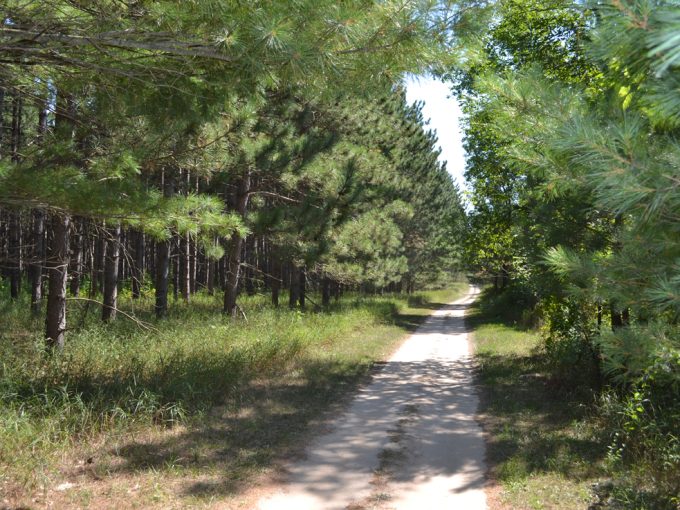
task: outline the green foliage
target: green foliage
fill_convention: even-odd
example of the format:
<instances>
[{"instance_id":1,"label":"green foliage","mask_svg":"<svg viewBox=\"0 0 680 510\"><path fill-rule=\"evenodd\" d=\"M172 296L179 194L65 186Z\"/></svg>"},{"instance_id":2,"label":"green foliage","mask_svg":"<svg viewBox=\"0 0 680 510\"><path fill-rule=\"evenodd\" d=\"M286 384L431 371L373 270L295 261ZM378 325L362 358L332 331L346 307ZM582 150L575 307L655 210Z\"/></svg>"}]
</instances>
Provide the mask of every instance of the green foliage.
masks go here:
<instances>
[{"instance_id":1,"label":"green foliage","mask_svg":"<svg viewBox=\"0 0 680 510\"><path fill-rule=\"evenodd\" d=\"M604 333L601 337L600 342L602 350L604 366L614 380L621 384L627 384L636 383L643 380L653 384L660 390L668 389L669 394L676 394L680 389L680 382L678 378L677 356L680 346L678 342L678 333L675 326L670 326L659 321L655 321L650 324L641 325L637 324L619 331Z\"/></svg>"},{"instance_id":2,"label":"green foliage","mask_svg":"<svg viewBox=\"0 0 680 510\"><path fill-rule=\"evenodd\" d=\"M546 358L550 365L553 376L563 384L592 384L592 381L597 380L598 360L600 353L594 341L598 335L597 325L593 322L592 317L596 313L595 305L587 301L580 301L572 298L564 300L555 298L542 300L540 307L545 321L542 328Z\"/></svg>"},{"instance_id":3,"label":"green foliage","mask_svg":"<svg viewBox=\"0 0 680 510\"><path fill-rule=\"evenodd\" d=\"M389 173L415 170L398 166L395 160L365 162L359 173L352 169L357 156L331 150L341 135L352 140L364 156L376 147L358 137L357 111L349 126L341 126L350 104L369 105L392 89L406 71L419 73L446 59L451 44L445 19L454 6L430 0L406 4L399 2L332 1L260 2L245 4L228 0L189 3L170 0L147 5L104 2L92 7L51 0L37 8L33 3L9 2L0 31L6 65L2 72L3 90L37 99L31 110L47 112L47 122L33 133L34 145L19 161L2 160L0 174L0 204L53 209L88 218L121 220L160 239L186 234L208 247L235 234L241 237L254 228L280 234L284 252L297 260L313 264L329 253L336 231L353 216L358 217L378 200ZM375 240L390 240L354 280L386 285L407 271L401 250L394 249L406 227L387 211L380 220L363 218L374 223L372 235L381 224L387 225ZM265 193L274 200L253 200L269 217L238 218L229 197L245 173L257 178L258 188L252 194ZM429 193L441 183L444 187L435 197L457 204L456 190L436 161L431 134L418 155L430 166L422 172L439 172L438 182L429 182ZM402 139L409 121L409 136L425 137L420 123L400 96L390 137ZM190 173L209 183L194 194L183 178ZM354 193L369 182L373 190L361 197ZM229 190L222 206L214 196L224 194L224 186ZM449 249L446 241L438 240L438 251ZM389 196L382 204L409 197ZM410 165L420 159L412 154Z\"/></svg>"},{"instance_id":4,"label":"green foliage","mask_svg":"<svg viewBox=\"0 0 680 510\"><path fill-rule=\"evenodd\" d=\"M668 426L676 416L678 393L676 360L678 345L676 293L678 251L676 214L680 197L674 184L678 170L677 121L678 104L677 2L618 2L593 3L551 2L544 11L531 2L502 1L497 4L497 16L485 37L486 59L477 59L458 79L457 89L463 93L468 116L467 147L471 155L468 172L474 209L470 222L478 229L467 241L468 264L479 275L501 276L525 287L535 296L544 321L545 346L552 372L563 379L603 371L603 383L619 388L616 404L625 420L611 424L631 446L621 458L626 469L635 472L640 490L655 493L661 502L677 494L678 464L675 455L675 431ZM637 439L625 430L633 426Z\"/></svg>"},{"instance_id":5,"label":"green foliage","mask_svg":"<svg viewBox=\"0 0 680 510\"><path fill-rule=\"evenodd\" d=\"M405 204L399 212L393 205L383 209L382 216L390 215L403 236L403 251L397 255L407 258L406 280L408 285L430 285L441 276L440 271L454 273L460 270L462 232L465 226L464 213L459 192L447 171L437 159L436 139L433 133L426 130L422 115L422 105L407 106L404 90L398 90L384 96L379 103L350 102L345 114L347 136L355 145L366 147L360 158L375 168L372 178L364 189L365 196L381 203L391 200L399 200ZM393 267L404 264L394 260ZM386 172L390 167L394 171Z\"/></svg>"},{"instance_id":6,"label":"green foliage","mask_svg":"<svg viewBox=\"0 0 680 510\"><path fill-rule=\"evenodd\" d=\"M676 401L665 399L659 402L659 394L643 383L623 396L614 392L606 393L601 397L599 408L606 425L615 431L608 453L608 460L613 470L627 465L627 477L616 485L611 495L614 505L618 504L628 508L648 508L671 509L677 506L680 489L680 440L677 433L677 424L680 417L680 407Z\"/></svg>"}]
</instances>

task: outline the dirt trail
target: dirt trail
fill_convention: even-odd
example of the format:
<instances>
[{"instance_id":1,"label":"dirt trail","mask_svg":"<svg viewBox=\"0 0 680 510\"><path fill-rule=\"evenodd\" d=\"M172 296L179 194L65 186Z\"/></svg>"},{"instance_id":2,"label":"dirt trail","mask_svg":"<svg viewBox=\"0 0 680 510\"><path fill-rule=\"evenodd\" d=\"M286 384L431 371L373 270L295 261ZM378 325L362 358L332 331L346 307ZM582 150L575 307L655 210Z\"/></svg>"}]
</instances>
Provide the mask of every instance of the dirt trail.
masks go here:
<instances>
[{"instance_id":1,"label":"dirt trail","mask_svg":"<svg viewBox=\"0 0 680 510\"><path fill-rule=\"evenodd\" d=\"M337 419L331 432L316 439L308 448L306 460L288 467L288 482L276 492L260 500L259 510L328 510L391 509L400 510L425 508L479 510L486 509L484 489L486 467L484 463L485 446L481 430L474 417L479 403L473 385L470 351L463 316L478 290L472 286L466 297L435 312L402 346L365 388L358 392L347 411Z\"/></svg>"}]
</instances>

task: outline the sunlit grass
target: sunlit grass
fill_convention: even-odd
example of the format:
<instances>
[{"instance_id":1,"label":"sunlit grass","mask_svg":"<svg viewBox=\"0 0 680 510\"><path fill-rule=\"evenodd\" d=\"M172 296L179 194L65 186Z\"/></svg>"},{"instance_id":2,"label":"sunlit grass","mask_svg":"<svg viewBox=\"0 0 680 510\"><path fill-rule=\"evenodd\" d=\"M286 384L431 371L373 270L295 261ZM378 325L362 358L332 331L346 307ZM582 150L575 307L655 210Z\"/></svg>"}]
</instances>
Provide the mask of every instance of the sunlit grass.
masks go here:
<instances>
[{"instance_id":1,"label":"sunlit grass","mask_svg":"<svg viewBox=\"0 0 680 510\"><path fill-rule=\"evenodd\" d=\"M114 493L121 477L143 477L140 490L155 503L177 496L175 482L200 475L212 479L210 487L196 487L185 495L196 500L238 494L242 484L269 467L274 460L288 454L317 418L367 375L375 361L386 359L403 337L437 307L458 297L467 286L462 284L448 291L433 291L414 296L397 295L371 296L346 295L326 311L310 307L304 311L270 307L267 296L244 296L242 303L245 317L235 321L220 314L220 297L197 294L190 305L175 303L165 321L154 320L151 296L135 302L124 297L120 306L145 322L146 328L121 316L111 325L100 324L97 307L79 302L70 302L68 340L63 353L51 356L44 353L41 334L42 320L29 318L27 303L4 304L0 357L0 489L20 500L38 491L53 488L60 480L90 478L107 481ZM92 489L83 487L56 496L74 498L61 503L73 506ZM160 489L153 480L160 473L167 481Z\"/></svg>"},{"instance_id":2,"label":"sunlit grass","mask_svg":"<svg viewBox=\"0 0 680 510\"><path fill-rule=\"evenodd\" d=\"M592 396L578 388L570 388L553 380L541 346L540 334L535 330L519 327L510 310L497 308L510 307L511 303L494 303L495 297L486 292L470 320L470 324L474 326L475 353L483 390L480 411L485 428L488 433L488 456L493 480L500 485L500 491L491 491L499 496L500 501L492 501L492 506L536 510L571 510L577 508L586 508L591 497L591 484L605 474L604 463L607 443L592 416Z\"/></svg>"}]
</instances>

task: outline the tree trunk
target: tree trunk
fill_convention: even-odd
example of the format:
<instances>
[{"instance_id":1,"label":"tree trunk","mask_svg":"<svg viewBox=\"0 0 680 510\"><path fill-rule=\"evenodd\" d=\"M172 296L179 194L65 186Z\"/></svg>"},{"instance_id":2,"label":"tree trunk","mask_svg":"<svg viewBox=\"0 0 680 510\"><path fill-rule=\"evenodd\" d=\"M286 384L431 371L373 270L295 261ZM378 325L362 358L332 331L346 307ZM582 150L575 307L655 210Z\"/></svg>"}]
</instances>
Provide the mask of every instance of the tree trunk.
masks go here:
<instances>
[{"instance_id":1,"label":"tree trunk","mask_svg":"<svg viewBox=\"0 0 680 510\"><path fill-rule=\"evenodd\" d=\"M13 300L18 299L20 293L21 283L22 258L21 241L21 217L19 211L9 211L9 257L10 295ZM11 149L11 161L16 164L20 161L21 130L22 110L22 97L16 92L13 97L12 108L11 139L10 151Z\"/></svg>"},{"instance_id":2,"label":"tree trunk","mask_svg":"<svg viewBox=\"0 0 680 510\"><path fill-rule=\"evenodd\" d=\"M190 289L192 294L195 294L197 291L198 280L199 274L199 255L198 244L195 242L190 242L191 252L191 261L190 268L191 266L190 276Z\"/></svg>"},{"instance_id":3,"label":"tree trunk","mask_svg":"<svg viewBox=\"0 0 680 510\"><path fill-rule=\"evenodd\" d=\"M610 303L611 325L612 331L615 331L625 325L628 312L622 312L616 304L617 303ZM612 248L614 252L620 252L622 248L622 244L619 236L624 224L623 217L621 214L617 214L614 219L614 228L615 240Z\"/></svg>"},{"instance_id":4,"label":"tree trunk","mask_svg":"<svg viewBox=\"0 0 680 510\"><path fill-rule=\"evenodd\" d=\"M19 94L15 94L13 99L12 108L11 142L11 158L13 162L17 163L20 159L19 149L21 144L22 116L22 100Z\"/></svg>"},{"instance_id":5,"label":"tree trunk","mask_svg":"<svg viewBox=\"0 0 680 510\"><path fill-rule=\"evenodd\" d=\"M322 306L327 307L330 305L331 291L330 293L331 285L331 280L325 275L322 280Z\"/></svg>"},{"instance_id":6,"label":"tree trunk","mask_svg":"<svg viewBox=\"0 0 680 510\"><path fill-rule=\"evenodd\" d=\"M70 249L69 245L70 237L70 216L66 214L61 215L55 214L52 219L52 237L48 264L48 293L46 319L46 346L52 350L63 350L66 327L66 296ZM74 131L72 118L73 100L67 95L58 94L56 103L55 136L60 140L67 141L73 139Z\"/></svg>"},{"instance_id":7,"label":"tree trunk","mask_svg":"<svg viewBox=\"0 0 680 510\"><path fill-rule=\"evenodd\" d=\"M132 299L138 299L141 294L141 287L143 283L145 260L145 240L144 233L140 231L135 231L133 236L134 242L134 262L131 269L132 279Z\"/></svg>"},{"instance_id":8,"label":"tree trunk","mask_svg":"<svg viewBox=\"0 0 680 510\"><path fill-rule=\"evenodd\" d=\"M148 244L148 251L145 252L145 256L143 276L147 273L151 275L152 279L155 283L156 265L156 243L153 239L149 240L145 240L145 243Z\"/></svg>"},{"instance_id":9,"label":"tree trunk","mask_svg":"<svg viewBox=\"0 0 680 510\"><path fill-rule=\"evenodd\" d=\"M226 278L223 312L235 317L238 311L237 304L238 285L240 273L241 259L240 261L243 238L238 233L234 233L231 238L227 254L226 269L227 273ZM241 218L245 219L250 191L251 180L250 173L246 172L242 177L233 200L233 204L234 208Z\"/></svg>"},{"instance_id":10,"label":"tree trunk","mask_svg":"<svg viewBox=\"0 0 680 510\"><path fill-rule=\"evenodd\" d=\"M206 281L207 291L210 296L214 296L214 285L217 269L217 264L215 260L208 258L206 261Z\"/></svg>"},{"instance_id":11,"label":"tree trunk","mask_svg":"<svg viewBox=\"0 0 680 510\"><path fill-rule=\"evenodd\" d=\"M64 334L66 330L66 304L67 278L69 259L69 239L70 217L66 215L55 215L52 220L52 239L49 258L47 263L49 283L46 322L46 346L52 350L61 350L64 345Z\"/></svg>"},{"instance_id":12,"label":"tree trunk","mask_svg":"<svg viewBox=\"0 0 680 510\"><path fill-rule=\"evenodd\" d=\"M10 288L10 295L11 299L15 300L19 298L21 283L22 252L21 247L21 226L20 213L17 211L9 211L9 218L8 244L9 264Z\"/></svg>"},{"instance_id":13,"label":"tree trunk","mask_svg":"<svg viewBox=\"0 0 680 510\"><path fill-rule=\"evenodd\" d=\"M127 232L121 228L118 245L119 245L119 257L117 285L119 295L122 291L124 282L129 278L126 251L126 246L129 251L129 244L127 238Z\"/></svg>"},{"instance_id":14,"label":"tree trunk","mask_svg":"<svg viewBox=\"0 0 680 510\"><path fill-rule=\"evenodd\" d=\"M31 310L34 315L39 315L41 311L42 293L42 271L45 258L45 243L44 239L45 229L44 211L37 209L33 211L33 230L32 234L33 240L33 252L31 264L29 270L31 286Z\"/></svg>"},{"instance_id":15,"label":"tree trunk","mask_svg":"<svg viewBox=\"0 0 680 510\"><path fill-rule=\"evenodd\" d=\"M341 294L341 286L339 282L334 282L333 289L334 298L336 302L338 302L340 298Z\"/></svg>"},{"instance_id":16,"label":"tree trunk","mask_svg":"<svg viewBox=\"0 0 680 510\"><path fill-rule=\"evenodd\" d=\"M189 304L191 292L191 243L189 234L184 234L180 240L179 246L180 250L178 263L180 267L179 278L179 284L184 302Z\"/></svg>"},{"instance_id":17,"label":"tree trunk","mask_svg":"<svg viewBox=\"0 0 680 510\"><path fill-rule=\"evenodd\" d=\"M272 304L275 308L279 306L279 298L281 283L281 262L277 259L272 259L271 264L271 272L272 272L270 280L271 282L271 288Z\"/></svg>"},{"instance_id":18,"label":"tree trunk","mask_svg":"<svg viewBox=\"0 0 680 510\"><path fill-rule=\"evenodd\" d=\"M296 263L291 263L290 272L290 280L289 303L289 308L295 308L299 300L299 294L300 272L299 268L294 264Z\"/></svg>"},{"instance_id":19,"label":"tree trunk","mask_svg":"<svg viewBox=\"0 0 680 510\"><path fill-rule=\"evenodd\" d=\"M304 266L300 268L299 275L299 294L298 299L301 310L305 308L306 294L306 270Z\"/></svg>"},{"instance_id":20,"label":"tree trunk","mask_svg":"<svg viewBox=\"0 0 680 510\"><path fill-rule=\"evenodd\" d=\"M168 301L168 287L170 263L170 239L156 242L155 285L155 312L157 318L162 318L167 315ZM163 185L164 196L168 198L172 196L174 192L174 184L172 178L165 173Z\"/></svg>"},{"instance_id":21,"label":"tree trunk","mask_svg":"<svg viewBox=\"0 0 680 510\"><path fill-rule=\"evenodd\" d=\"M166 317L168 305L168 290L170 263L170 240L156 242L156 265L155 298L155 312L157 318L161 318Z\"/></svg>"},{"instance_id":22,"label":"tree trunk","mask_svg":"<svg viewBox=\"0 0 680 510\"><path fill-rule=\"evenodd\" d=\"M172 268L173 282L173 301L177 302L179 293L180 277L179 273L180 271L180 251L179 242L176 237L170 245L170 256Z\"/></svg>"},{"instance_id":23,"label":"tree trunk","mask_svg":"<svg viewBox=\"0 0 680 510\"><path fill-rule=\"evenodd\" d=\"M238 234L234 234L231 239L227 254L227 278L224 296L224 305L223 312L234 317L237 315L237 302L238 284L240 273L240 258L242 242L242 238Z\"/></svg>"},{"instance_id":24,"label":"tree trunk","mask_svg":"<svg viewBox=\"0 0 680 510\"><path fill-rule=\"evenodd\" d=\"M73 246L71 266L72 267L70 284L70 292L72 296L78 297L82 278L83 266L83 241L82 220L80 226L77 225L75 217L73 223L74 243L71 243Z\"/></svg>"},{"instance_id":25,"label":"tree trunk","mask_svg":"<svg viewBox=\"0 0 680 510\"><path fill-rule=\"evenodd\" d=\"M29 276L31 288L31 313L36 316L40 315L42 300L42 273L45 260L45 216L43 211L39 209L35 209L32 214L32 252L31 263L29 267ZM48 100L44 99L39 106L38 116L37 141L41 143L48 128ZM0 102L0 110L2 107Z\"/></svg>"},{"instance_id":26,"label":"tree trunk","mask_svg":"<svg viewBox=\"0 0 680 510\"><path fill-rule=\"evenodd\" d=\"M118 288L119 264L121 227L119 222L114 227L107 229L107 251L104 270L104 289L102 313L102 320L106 322L114 320L116 316Z\"/></svg>"},{"instance_id":27,"label":"tree trunk","mask_svg":"<svg viewBox=\"0 0 680 510\"><path fill-rule=\"evenodd\" d=\"M251 235L246 238L245 247L245 259L247 263L245 274L245 288L247 295L252 296L255 294L255 286L254 281L255 275L254 270L255 262L255 252L256 240L254 235Z\"/></svg>"},{"instance_id":28,"label":"tree trunk","mask_svg":"<svg viewBox=\"0 0 680 510\"><path fill-rule=\"evenodd\" d=\"M96 262L98 240L96 237L97 233L93 231L93 223L88 219L87 226L88 237L87 237L89 265L90 283L89 293L88 294L90 299L95 299L97 292Z\"/></svg>"},{"instance_id":29,"label":"tree trunk","mask_svg":"<svg viewBox=\"0 0 680 510\"><path fill-rule=\"evenodd\" d=\"M94 257L92 271L92 293L94 297L99 291L103 289L103 277L106 252L106 244L104 236L99 232L97 227L94 223L95 233L95 237L94 244L95 242Z\"/></svg>"}]
</instances>

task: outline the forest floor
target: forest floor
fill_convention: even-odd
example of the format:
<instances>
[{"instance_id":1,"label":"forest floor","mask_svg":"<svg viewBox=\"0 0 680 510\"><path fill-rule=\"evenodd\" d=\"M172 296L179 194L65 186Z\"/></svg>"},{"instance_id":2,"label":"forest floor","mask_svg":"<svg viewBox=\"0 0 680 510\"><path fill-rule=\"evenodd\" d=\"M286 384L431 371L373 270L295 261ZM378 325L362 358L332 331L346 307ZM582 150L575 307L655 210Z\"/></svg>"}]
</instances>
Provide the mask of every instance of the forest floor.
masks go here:
<instances>
[{"instance_id":1,"label":"forest floor","mask_svg":"<svg viewBox=\"0 0 680 510\"><path fill-rule=\"evenodd\" d=\"M264 296L242 301L249 321L230 322L213 310L218 299L199 295L188 308L178 304L167 320L156 324L143 308L153 310L151 301L135 303L137 316L152 323L153 330L143 330L122 320L103 328L96 318L71 310L71 317L82 317L70 336L64 355L54 359L41 359L39 324L26 317L23 303L1 305L7 326L0 333L0 348L3 361L0 373L0 509L87 508L202 508L249 509L273 486L280 484L284 463L301 458L309 439L322 433L371 374L383 371L383 364L408 335L414 332L434 310L464 294L466 283L446 291L432 291L413 296L346 297L327 311L270 310Z\"/></svg>"},{"instance_id":2,"label":"forest floor","mask_svg":"<svg viewBox=\"0 0 680 510\"><path fill-rule=\"evenodd\" d=\"M481 428L475 420L478 404L473 378L472 362L463 315L478 291L473 286L470 292L462 299L439 309L408 339L366 386L357 393L348 409L332 422L332 431L317 438L307 450L304 460L286 466L284 484L272 493L262 498L256 508L263 510L330 510L452 508L485 510L485 445Z\"/></svg>"}]
</instances>

